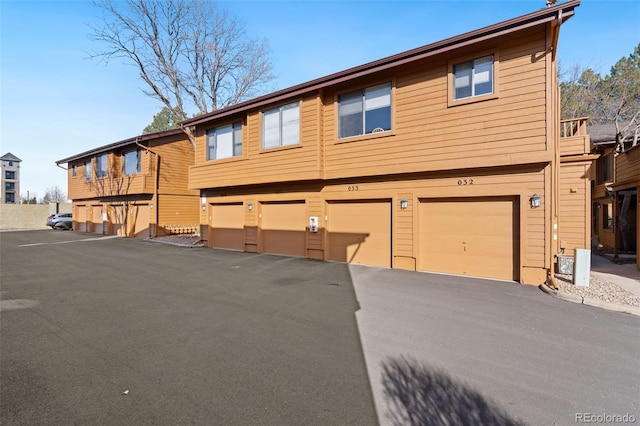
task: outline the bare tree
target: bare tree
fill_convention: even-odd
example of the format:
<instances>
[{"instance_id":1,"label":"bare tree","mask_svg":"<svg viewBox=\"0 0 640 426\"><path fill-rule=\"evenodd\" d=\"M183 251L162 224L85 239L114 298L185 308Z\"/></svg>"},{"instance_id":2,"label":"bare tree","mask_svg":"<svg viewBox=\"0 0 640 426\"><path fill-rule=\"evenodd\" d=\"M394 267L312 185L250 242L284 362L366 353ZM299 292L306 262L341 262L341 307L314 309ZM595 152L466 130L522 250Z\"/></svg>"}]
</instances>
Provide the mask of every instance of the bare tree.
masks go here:
<instances>
[{"instance_id":1,"label":"bare tree","mask_svg":"<svg viewBox=\"0 0 640 426\"><path fill-rule=\"evenodd\" d=\"M104 50L94 51L91 57L109 61L115 58L124 58L137 68L148 89L142 91L147 95L162 102L180 121L188 118L188 111L195 110L195 115L207 113L254 97L267 89L267 84L274 79L267 40L249 39L243 26L225 11L209 1L189 0L95 0L102 13L100 24L91 26L90 38L105 45Z\"/></svg>"},{"instance_id":2,"label":"bare tree","mask_svg":"<svg viewBox=\"0 0 640 426\"><path fill-rule=\"evenodd\" d=\"M47 188L46 192L42 200L43 203L51 202L56 203L65 202L67 199L67 194L58 186L54 186L56 187Z\"/></svg>"},{"instance_id":3,"label":"bare tree","mask_svg":"<svg viewBox=\"0 0 640 426\"><path fill-rule=\"evenodd\" d=\"M614 123L616 130L617 150L623 150L625 143L631 142L633 146L637 145L640 132L640 43L631 55L620 59L611 69L609 74L603 77L590 69L583 70L576 66L568 72L560 73L561 101L562 118L589 117L590 124L597 124Z\"/></svg>"}]
</instances>

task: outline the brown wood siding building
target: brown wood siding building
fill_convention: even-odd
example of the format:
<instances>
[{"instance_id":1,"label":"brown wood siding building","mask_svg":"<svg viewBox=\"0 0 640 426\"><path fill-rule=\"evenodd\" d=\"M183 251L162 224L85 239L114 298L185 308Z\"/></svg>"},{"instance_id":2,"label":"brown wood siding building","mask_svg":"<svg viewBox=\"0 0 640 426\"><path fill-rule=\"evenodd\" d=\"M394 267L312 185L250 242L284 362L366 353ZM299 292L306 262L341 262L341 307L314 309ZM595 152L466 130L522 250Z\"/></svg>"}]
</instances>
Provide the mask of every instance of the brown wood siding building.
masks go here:
<instances>
[{"instance_id":1,"label":"brown wood siding building","mask_svg":"<svg viewBox=\"0 0 640 426\"><path fill-rule=\"evenodd\" d=\"M195 163L190 169L190 188L198 190L205 206L200 218L202 236L208 246L414 270L432 271L513 280L529 284L541 284L553 271L556 254L590 246L590 230L584 220L590 216L590 167L589 142L585 132L561 136L555 54L560 25L573 15L579 1L570 2L357 67L183 122L196 136ZM241 123L241 132L233 135L233 143L241 141L241 152L225 153L226 158L215 160L218 144L231 143L227 135L233 123ZM472 78L474 93L465 94ZM380 125L367 129L367 120Z\"/></svg>"},{"instance_id":2,"label":"brown wood siding building","mask_svg":"<svg viewBox=\"0 0 640 426\"><path fill-rule=\"evenodd\" d=\"M640 217L638 211L638 190L640 186L640 145L633 146L633 134L627 133L622 134L620 138L616 138L617 127L612 123L591 126L588 131L592 134L593 152L599 156L591 174L593 187L592 200L592 226L594 237L594 248L612 251L615 257L635 255L638 268L640 269L640 262L637 255L638 240L638 224ZM622 123L623 130L626 125Z\"/></svg>"},{"instance_id":3,"label":"brown wood siding building","mask_svg":"<svg viewBox=\"0 0 640 426\"><path fill-rule=\"evenodd\" d=\"M616 154L614 159L615 167L615 182L610 186L615 194L614 201L616 206L617 224L618 226L616 235L617 239L616 247L623 251L636 254L636 265L640 271L640 259L637 255L637 250L640 245L640 235L638 232L638 225L640 222L640 200L638 196L640 193L640 145L626 147L622 152Z\"/></svg>"},{"instance_id":4,"label":"brown wood siding building","mask_svg":"<svg viewBox=\"0 0 640 426\"><path fill-rule=\"evenodd\" d=\"M199 191L188 189L189 168L194 162L194 148L186 135L180 129L148 135L144 135L98 148L58 161L57 165L66 164L68 171L68 197L73 200L74 231L146 238L173 232L191 232L199 227Z\"/></svg>"}]
</instances>

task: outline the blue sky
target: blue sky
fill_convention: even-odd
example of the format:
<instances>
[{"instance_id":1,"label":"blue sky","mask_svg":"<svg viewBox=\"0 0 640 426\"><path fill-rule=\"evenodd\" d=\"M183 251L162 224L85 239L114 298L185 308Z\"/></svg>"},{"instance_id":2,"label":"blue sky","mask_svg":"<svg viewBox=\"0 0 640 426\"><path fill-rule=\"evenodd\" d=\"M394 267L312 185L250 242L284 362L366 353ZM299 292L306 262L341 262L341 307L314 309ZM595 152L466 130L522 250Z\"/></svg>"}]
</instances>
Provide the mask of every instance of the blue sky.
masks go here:
<instances>
[{"instance_id":1,"label":"blue sky","mask_svg":"<svg viewBox=\"0 0 640 426\"><path fill-rule=\"evenodd\" d=\"M21 159L21 194L42 197L48 188L57 186L67 192L66 172L55 165L55 161L94 148L139 135L163 106L141 93L144 86L135 68L118 59L106 64L87 59L91 51L101 48L88 38L89 24L98 22L99 12L90 1L0 1L0 156L9 151ZM545 7L545 0L481 0L311 1L240 1L217 2L245 24L248 34L269 40L276 79L273 83L274 89L280 89L538 10ZM640 2L636 0L583 0L574 17L563 26L560 38L559 57L562 68L589 67L605 75L616 61L630 54L640 41Z\"/></svg>"}]
</instances>

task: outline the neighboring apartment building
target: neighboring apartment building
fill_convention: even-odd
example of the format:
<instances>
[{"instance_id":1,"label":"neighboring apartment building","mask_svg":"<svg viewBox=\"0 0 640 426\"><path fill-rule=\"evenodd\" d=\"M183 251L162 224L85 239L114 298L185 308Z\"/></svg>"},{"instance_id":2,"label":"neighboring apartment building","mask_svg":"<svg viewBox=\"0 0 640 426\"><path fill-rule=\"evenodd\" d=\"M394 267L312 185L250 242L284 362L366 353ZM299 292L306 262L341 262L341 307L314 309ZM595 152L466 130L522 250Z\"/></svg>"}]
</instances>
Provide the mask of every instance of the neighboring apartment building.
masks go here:
<instances>
[{"instance_id":1,"label":"neighboring apartment building","mask_svg":"<svg viewBox=\"0 0 640 426\"><path fill-rule=\"evenodd\" d=\"M183 230L188 232L199 226L199 202L198 191L187 189L189 166L194 164L193 145L180 129L139 136L94 149L57 161L58 165L66 164L68 171L68 198L73 201L74 231L147 238Z\"/></svg>"},{"instance_id":2,"label":"neighboring apartment building","mask_svg":"<svg viewBox=\"0 0 640 426\"><path fill-rule=\"evenodd\" d=\"M592 195L593 210L592 221L592 231L594 235L594 244L601 248L613 250L616 257L621 253L636 254L636 262L640 270L640 260L637 256L637 248L640 241L637 229L640 221L640 211L638 204L638 194L640 187L640 142L633 146L633 137L625 138L626 143L620 145L616 140L616 129L614 124L606 124L588 127L594 152L600 155L592 175L593 188Z\"/></svg>"},{"instance_id":3,"label":"neighboring apartment building","mask_svg":"<svg viewBox=\"0 0 640 426\"><path fill-rule=\"evenodd\" d=\"M561 132L556 65L557 44L561 25L573 16L579 1L575 0L285 89L181 123L195 135L195 163L190 169L190 188L201 193L201 235L207 246L413 270L461 274L541 284L553 273L556 254L590 246L590 193L589 176L592 159L583 121L579 120Z\"/></svg>"},{"instance_id":4,"label":"neighboring apartment building","mask_svg":"<svg viewBox=\"0 0 640 426\"><path fill-rule=\"evenodd\" d=\"M0 158L2 165L2 185L1 202L4 204L13 204L20 203L20 162L23 161L11 153L7 153Z\"/></svg>"}]
</instances>

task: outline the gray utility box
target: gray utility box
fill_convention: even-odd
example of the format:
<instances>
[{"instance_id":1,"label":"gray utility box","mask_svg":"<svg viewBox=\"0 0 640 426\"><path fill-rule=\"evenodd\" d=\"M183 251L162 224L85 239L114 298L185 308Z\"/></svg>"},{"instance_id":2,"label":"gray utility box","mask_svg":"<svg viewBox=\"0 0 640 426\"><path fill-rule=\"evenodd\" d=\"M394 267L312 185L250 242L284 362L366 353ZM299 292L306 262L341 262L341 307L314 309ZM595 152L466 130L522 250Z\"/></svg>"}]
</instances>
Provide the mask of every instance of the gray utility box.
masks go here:
<instances>
[{"instance_id":1,"label":"gray utility box","mask_svg":"<svg viewBox=\"0 0 640 426\"><path fill-rule=\"evenodd\" d=\"M573 275L574 269L574 257L570 255L560 254L555 255L557 259L556 268L556 273L560 274L569 275Z\"/></svg>"},{"instance_id":2,"label":"gray utility box","mask_svg":"<svg viewBox=\"0 0 640 426\"><path fill-rule=\"evenodd\" d=\"M576 249L575 260L574 266L573 283L577 286L581 286L588 287L590 283L591 255L591 251L586 249Z\"/></svg>"}]
</instances>

